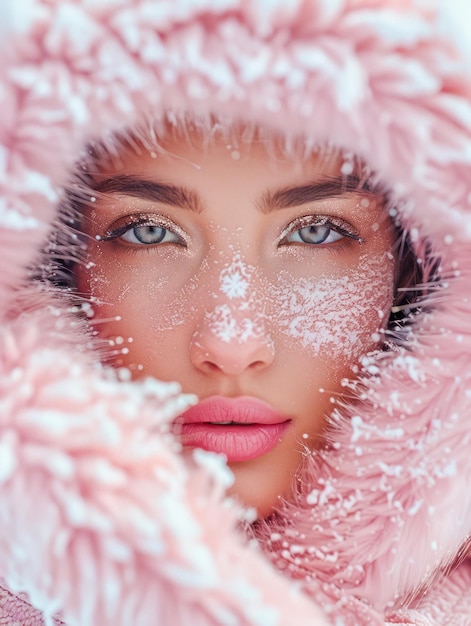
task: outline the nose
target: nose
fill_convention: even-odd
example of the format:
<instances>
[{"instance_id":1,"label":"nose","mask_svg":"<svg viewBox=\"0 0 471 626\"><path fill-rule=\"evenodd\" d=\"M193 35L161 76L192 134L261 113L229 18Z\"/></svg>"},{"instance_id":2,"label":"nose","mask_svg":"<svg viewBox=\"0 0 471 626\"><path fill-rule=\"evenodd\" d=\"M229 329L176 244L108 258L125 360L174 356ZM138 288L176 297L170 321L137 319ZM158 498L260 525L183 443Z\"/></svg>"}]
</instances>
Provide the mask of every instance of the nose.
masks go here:
<instances>
[{"instance_id":1,"label":"nose","mask_svg":"<svg viewBox=\"0 0 471 626\"><path fill-rule=\"evenodd\" d=\"M234 327L218 332L210 315L206 317L203 323L193 336L190 348L190 360L196 368L205 374L220 373L230 376L239 376L249 371L253 372L263 370L272 364L275 355L274 344L261 327L255 331L247 327L245 334L242 330L239 334Z\"/></svg>"}]
</instances>

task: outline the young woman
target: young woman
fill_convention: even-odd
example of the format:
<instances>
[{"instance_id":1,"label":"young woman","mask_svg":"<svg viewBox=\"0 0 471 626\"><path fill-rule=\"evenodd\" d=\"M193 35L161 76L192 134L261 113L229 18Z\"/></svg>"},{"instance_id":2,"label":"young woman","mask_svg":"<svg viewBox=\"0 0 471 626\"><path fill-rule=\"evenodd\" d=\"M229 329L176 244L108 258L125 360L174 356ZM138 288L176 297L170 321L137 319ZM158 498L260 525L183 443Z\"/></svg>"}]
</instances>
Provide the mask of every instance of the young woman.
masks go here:
<instances>
[{"instance_id":1,"label":"young woman","mask_svg":"<svg viewBox=\"0 0 471 626\"><path fill-rule=\"evenodd\" d=\"M5 269L1 284L3 297L0 539L1 617L8 622L40 624L43 618L66 624L416 624L432 626L470 623L468 540L471 524L471 501L467 495L470 426L468 301L471 92L464 53L448 44L449 19L406 2L278 3L134 3L54 6L39 0L28 5L27 19L7 25L8 59L2 136L7 151L1 252Z\"/></svg>"}]
</instances>

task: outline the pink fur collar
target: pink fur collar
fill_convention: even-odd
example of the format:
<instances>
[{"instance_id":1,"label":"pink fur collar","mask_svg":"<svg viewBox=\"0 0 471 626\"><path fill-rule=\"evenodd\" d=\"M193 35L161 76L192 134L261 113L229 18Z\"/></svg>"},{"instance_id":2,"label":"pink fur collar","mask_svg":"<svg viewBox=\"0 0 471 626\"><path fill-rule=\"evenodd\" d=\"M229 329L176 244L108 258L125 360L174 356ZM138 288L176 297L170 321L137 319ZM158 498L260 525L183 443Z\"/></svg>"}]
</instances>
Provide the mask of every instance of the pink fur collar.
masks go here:
<instances>
[{"instance_id":1,"label":"pink fur collar","mask_svg":"<svg viewBox=\"0 0 471 626\"><path fill-rule=\"evenodd\" d=\"M48 618L59 611L70 624L292 624L348 624L381 624L386 614L424 586L430 587L461 557L471 529L470 477L471 389L471 265L470 246L471 86L465 53L454 48L438 11L418 8L419 2L295 0L291 3L236 0L97 2L20 1L6 4L2 35L0 145L0 313L2 317L0 332L0 576L12 593L26 592L29 602ZM295 135L302 132L314 142L329 140L365 157L389 182L397 195L408 199L402 213L420 258L429 246L428 258L439 262L442 284L430 301L430 310L417 319L412 350L366 361L362 384L355 387L362 400L353 407L338 407L333 416L332 448L306 460L302 496L256 534L270 559L243 540L237 527L241 511L223 500L224 473L204 454L195 468L186 467L164 426L186 403L175 385L118 383L98 366L98 355L88 352L74 318L52 294L41 294L23 284L55 215L61 187L86 140L167 110L249 119ZM14 619L25 615L19 599Z\"/></svg>"}]
</instances>

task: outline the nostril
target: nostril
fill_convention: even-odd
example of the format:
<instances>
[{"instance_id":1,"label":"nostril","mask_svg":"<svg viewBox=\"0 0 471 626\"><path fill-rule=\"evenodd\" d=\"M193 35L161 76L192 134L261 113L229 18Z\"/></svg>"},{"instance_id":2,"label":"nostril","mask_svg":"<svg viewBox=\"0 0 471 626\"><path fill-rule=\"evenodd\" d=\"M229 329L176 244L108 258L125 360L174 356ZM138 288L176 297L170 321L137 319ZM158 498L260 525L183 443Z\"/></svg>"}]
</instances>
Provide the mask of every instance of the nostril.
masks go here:
<instances>
[{"instance_id":1,"label":"nostril","mask_svg":"<svg viewBox=\"0 0 471 626\"><path fill-rule=\"evenodd\" d=\"M209 360L205 360L204 362L203 360L202 366L209 372L223 371L222 368L215 363Z\"/></svg>"},{"instance_id":2,"label":"nostril","mask_svg":"<svg viewBox=\"0 0 471 626\"><path fill-rule=\"evenodd\" d=\"M265 367L266 365L266 363L265 362L261 360L257 360L250 364L250 367L253 369L260 369Z\"/></svg>"}]
</instances>

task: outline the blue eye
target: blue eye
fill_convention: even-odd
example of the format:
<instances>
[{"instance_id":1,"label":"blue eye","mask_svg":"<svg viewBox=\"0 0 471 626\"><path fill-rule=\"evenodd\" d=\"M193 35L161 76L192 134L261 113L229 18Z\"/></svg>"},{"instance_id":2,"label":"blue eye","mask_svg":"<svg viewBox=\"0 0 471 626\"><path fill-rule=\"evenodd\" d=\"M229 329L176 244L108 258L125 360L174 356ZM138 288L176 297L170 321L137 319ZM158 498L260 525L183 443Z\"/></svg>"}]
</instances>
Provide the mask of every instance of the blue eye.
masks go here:
<instances>
[{"instance_id":1,"label":"blue eye","mask_svg":"<svg viewBox=\"0 0 471 626\"><path fill-rule=\"evenodd\" d=\"M286 237L286 241L292 243L319 244L328 243L332 243L341 239L345 236L344 235L334 230L330 226L324 225L311 225L296 230Z\"/></svg>"},{"instance_id":2,"label":"blue eye","mask_svg":"<svg viewBox=\"0 0 471 626\"><path fill-rule=\"evenodd\" d=\"M284 230L280 242L282 245L295 243L319 246L323 244L332 244L345 238L349 238L361 241L359 234L355 232L350 224L341 218L334 216L310 215L305 215L292 221Z\"/></svg>"},{"instance_id":3,"label":"blue eye","mask_svg":"<svg viewBox=\"0 0 471 626\"><path fill-rule=\"evenodd\" d=\"M129 216L125 216L116 221L103 235L98 238L104 241L111 241L115 240L139 246L152 246L170 243L186 247L188 238L184 230L165 216L150 214L137 214Z\"/></svg>"},{"instance_id":4,"label":"blue eye","mask_svg":"<svg viewBox=\"0 0 471 626\"><path fill-rule=\"evenodd\" d=\"M181 243L180 237L168 229L153 225L146 225L142 226L136 226L125 231L119 238L128 243L147 245L153 245L163 243Z\"/></svg>"}]
</instances>

